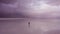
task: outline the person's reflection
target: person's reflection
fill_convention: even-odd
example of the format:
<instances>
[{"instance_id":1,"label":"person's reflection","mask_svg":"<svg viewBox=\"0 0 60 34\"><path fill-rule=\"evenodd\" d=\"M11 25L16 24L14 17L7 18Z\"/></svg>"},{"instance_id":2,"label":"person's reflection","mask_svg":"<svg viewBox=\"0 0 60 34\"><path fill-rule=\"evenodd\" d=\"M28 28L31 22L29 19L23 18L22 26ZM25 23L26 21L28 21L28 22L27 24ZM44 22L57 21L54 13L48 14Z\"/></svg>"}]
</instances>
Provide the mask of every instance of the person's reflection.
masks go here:
<instances>
[{"instance_id":1,"label":"person's reflection","mask_svg":"<svg viewBox=\"0 0 60 34\"><path fill-rule=\"evenodd\" d=\"M28 26L30 29L30 22L28 22Z\"/></svg>"},{"instance_id":2,"label":"person's reflection","mask_svg":"<svg viewBox=\"0 0 60 34\"><path fill-rule=\"evenodd\" d=\"M44 33L45 34L60 34L60 30L51 30Z\"/></svg>"}]
</instances>

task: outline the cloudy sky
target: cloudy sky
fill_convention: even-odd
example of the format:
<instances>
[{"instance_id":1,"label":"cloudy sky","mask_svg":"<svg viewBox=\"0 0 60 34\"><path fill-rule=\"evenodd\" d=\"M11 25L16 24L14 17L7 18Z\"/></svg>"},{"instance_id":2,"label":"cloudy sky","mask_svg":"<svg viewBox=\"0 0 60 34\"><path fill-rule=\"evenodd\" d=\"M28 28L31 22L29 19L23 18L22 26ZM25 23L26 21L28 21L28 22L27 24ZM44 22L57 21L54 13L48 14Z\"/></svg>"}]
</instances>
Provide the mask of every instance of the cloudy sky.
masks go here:
<instances>
[{"instance_id":1,"label":"cloudy sky","mask_svg":"<svg viewBox=\"0 0 60 34\"><path fill-rule=\"evenodd\" d=\"M13 14L16 13L22 14L26 16L33 17L41 17L39 16L43 15L47 16L45 15L50 16L57 16L55 15L59 14L60 10L60 0L0 0L0 13L1 11L4 15L4 13L10 14L9 13Z\"/></svg>"}]
</instances>

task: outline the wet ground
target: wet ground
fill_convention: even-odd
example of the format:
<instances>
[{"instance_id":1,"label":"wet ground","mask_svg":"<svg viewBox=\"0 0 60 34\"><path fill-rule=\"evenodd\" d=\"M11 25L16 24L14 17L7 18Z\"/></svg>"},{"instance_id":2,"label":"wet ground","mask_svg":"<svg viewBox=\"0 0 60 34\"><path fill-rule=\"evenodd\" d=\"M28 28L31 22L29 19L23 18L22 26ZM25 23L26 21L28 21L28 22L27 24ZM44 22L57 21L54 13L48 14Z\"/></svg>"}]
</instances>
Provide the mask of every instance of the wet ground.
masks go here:
<instances>
[{"instance_id":1,"label":"wet ground","mask_svg":"<svg viewBox=\"0 0 60 34\"><path fill-rule=\"evenodd\" d=\"M60 20L54 19L3 19L1 20L0 21L0 34L60 34L59 31L60 33L60 22L59 24ZM28 22L30 22L30 27L28 26ZM59 33L56 33L57 32Z\"/></svg>"}]
</instances>

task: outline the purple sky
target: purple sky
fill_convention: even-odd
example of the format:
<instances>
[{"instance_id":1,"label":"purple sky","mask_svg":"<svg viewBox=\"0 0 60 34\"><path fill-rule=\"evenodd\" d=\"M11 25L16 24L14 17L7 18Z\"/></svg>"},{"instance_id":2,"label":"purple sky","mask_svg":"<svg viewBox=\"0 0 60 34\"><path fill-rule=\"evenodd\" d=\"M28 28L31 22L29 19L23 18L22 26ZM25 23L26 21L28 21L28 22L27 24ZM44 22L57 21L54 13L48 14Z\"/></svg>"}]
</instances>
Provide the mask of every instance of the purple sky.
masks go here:
<instances>
[{"instance_id":1,"label":"purple sky","mask_svg":"<svg viewBox=\"0 0 60 34\"><path fill-rule=\"evenodd\" d=\"M16 13L21 13L26 16L33 17L40 17L40 15L45 15L47 12L47 14L52 16L53 15L55 15L60 12L60 0L0 0L0 5L1 9L0 7L0 12L9 13L13 13L11 14ZM48 14L48 13L49 13L50 14Z\"/></svg>"}]
</instances>

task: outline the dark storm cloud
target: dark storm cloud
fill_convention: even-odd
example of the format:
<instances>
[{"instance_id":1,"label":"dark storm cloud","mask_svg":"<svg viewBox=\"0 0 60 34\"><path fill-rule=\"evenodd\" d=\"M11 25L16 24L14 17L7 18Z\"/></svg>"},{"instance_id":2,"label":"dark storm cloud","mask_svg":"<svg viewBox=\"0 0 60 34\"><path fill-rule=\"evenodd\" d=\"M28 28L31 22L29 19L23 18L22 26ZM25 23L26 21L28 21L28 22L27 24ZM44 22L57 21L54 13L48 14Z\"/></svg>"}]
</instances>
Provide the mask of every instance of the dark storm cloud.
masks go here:
<instances>
[{"instance_id":1,"label":"dark storm cloud","mask_svg":"<svg viewBox=\"0 0 60 34\"><path fill-rule=\"evenodd\" d=\"M26 7L24 6L26 3L26 1L21 0L17 1L19 0L0 0L0 15L1 19L3 17L24 17L26 16L22 13L20 13L26 9Z\"/></svg>"},{"instance_id":2,"label":"dark storm cloud","mask_svg":"<svg viewBox=\"0 0 60 34\"><path fill-rule=\"evenodd\" d=\"M9 3L14 3L18 0L0 0L0 3L11 4Z\"/></svg>"},{"instance_id":3,"label":"dark storm cloud","mask_svg":"<svg viewBox=\"0 0 60 34\"><path fill-rule=\"evenodd\" d=\"M0 6L0 17L3 18L11 18L9 17L13 18L17 17L21 17L21 18L25 16L21 13L17 12L16 7L11 6L13 7L11 7L7 5L4 4Z\"/></svg>"}]
</instances>

